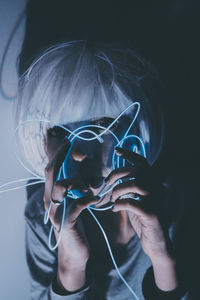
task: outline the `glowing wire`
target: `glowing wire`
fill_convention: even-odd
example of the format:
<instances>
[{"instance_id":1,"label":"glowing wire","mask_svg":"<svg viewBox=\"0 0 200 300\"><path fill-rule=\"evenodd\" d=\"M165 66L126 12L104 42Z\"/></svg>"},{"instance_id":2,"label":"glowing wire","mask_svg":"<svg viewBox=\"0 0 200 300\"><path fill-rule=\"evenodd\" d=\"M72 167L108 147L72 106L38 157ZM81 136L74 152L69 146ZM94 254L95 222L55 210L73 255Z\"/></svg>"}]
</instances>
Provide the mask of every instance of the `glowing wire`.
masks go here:
<instances>
[{"instance_id":1,"label":"glowing wire","mask_svg":"<svg viewBox=\"0 0 200 300\"><path fill-rule=\"evenodd\" d=\"M87 125L80 127L74 131L69 134L72 142L75 138L79 138L83 140L90 141L96 139L101 143L103 143L103 139L100 137L108 131L114 136L117 141L117 146L122 146L124 142L127 138L134 137L139 139L143 149L144 157L146 157L146 153L144 145L142 141L139 137L135 136L128 136L128 133L133 125L138 115L140 108L139 102L135 102L129 106L106 128L96 125ZM113 132L109 130L114 124L128 109L135 105L139 105L134 118L127 130L122 140L120 141ZM108 240L105 232L102 226L96 217L91 210L106 210L112 208L113 204L108 207L99 209L94 207L87 208L87 209L94 219L98 225L103 235L107 245L113 264L121 280L122 280L136 300L140 300L121 274L119 270L115 260ZM29 172L36 177L25 179L21 179L9 182L0 186L0 189L11 184L25 181L33 179L40 179L40 180L20 186L4 190L0 190L0 193L18 189L23 187L40 183L45 182L45 178L40 177L28 168L24 164L15 152L16 158L21 165ZM49 249L54 250L57 248L60 241L64 224L66 209L66 198L64 198L60 205L63 205L63 210L61 224L58 238L56 243L53 247L51 242L52 238L53 229L53 225L51 225L49 236ZM24 16L24 9L16 23L8 41L4 52L2 61L0 67L0 85L2 81L2 72L4 65L6 55L11 41L21 21ZM15 148L15 139L16 133L19 127L30 122L37 121L51 123L47 120L42 120L36 119L23 122L16 128L14 136L14 150ZM80 132L80 130L88 127L97 127L105 130L99 135L90 130L83 130ZM52 202L50 198L50 200L48 209L45 213L44 218L44 224L48 223L50 211L52 206ZM111 191L119 182L119 180L106 191L101 190L100 197L102 197ZM3 96L7 100L11 100L16 98L16 96L9 97L5 93L2 86L0 86L0 90ZM119 166L119 157L117 157L117 165L116 167L115 153L114 151L112 161L113 169ZM79 135L84 133L91 133L96 136L92 138L84 138ZM30 73L35 65L41 58L37 59L29 69L27 75L29 78ZM72 193L67 196L77 199L76 195ZM60 127L69 132L71 131L64 127L59 124L56 125ZM137 152L137 147L133 146L133 151ZM61 167L58 176L58 181L61 175ZM45 55L49 54L54 48L50 49ZM64 165L62 165L63 171L65 170ZM125 164L125 160L123 160L123 165ZM79 130L77 134L74 133ZM63 44L60 48L64 47ZM72 134L74 138L71 138ZM59 47L56 48L59 49Z\"/></svg>"},{"instance_id":2,"label":"glowing wire","mask_svg":"<svg viewBox=\"0 0 200 300\"><path fill-rule=\"evenodd\" d=\"M36 177L38 178L34 177L30 177L28 178L24 178L12 181L11 181L0 186L0 189L11 184L15 184L16 183L26 181L26 182L30 180L40 179L41 180L45 180L45 178L41 177Z\"/></svg>"},{"instance_id":3,"label":"glowing wire","mask_svg":"<svg viewBox=\"0 0 200 300\"><path fill-rule=\"evenodd\" d=\"M107 185L105 185L101 191L100 191L98 195L99 197L103 197L104 196L108 193L117 185L118 185L118 181L114 183L107 189L106 190L105 192L104 190Z\"/></svg>"},{"instance_id":4,"label":"glowing wire","mask_svg":"<svg viewBox=\"0 0 200 300\"><path fill-rule=\"evenodd\" d=\"M124 283L127 287L131 293L135 298L136 300L140 300L139 299L132 288L130 286L120 272L118 267L117 265L114 257L108 240L105 232L102 226L95 215L94 214L91 210L92 209L88 208L87 209L90 213L98 225L103 235L107 245L110 255L111 258L114 266L120 278Z\"/></svg>"},{"instance_id":5,"label":"glowing wire","mask_svg":"<svg viewBox=\"0 0 200 300\"><path fill-rule=\"evenodd\" d=\"M75 138L79 137L80 134L87 133L91 133L95 135L95 139L99 139L97 140L101 143L103 143L103 139L97 134L94 132L90 130L82 130L82 131L74 135L72 139L69 141L73 141ZM83 141L84 140L88 141L88 138L80 137ZM88 127L88 125L84 125L86 126L81 126L84 127ZM93 125L89 126L92 127L92 126Z\"/></svg>"},{"instance_id":6,"label":"glowing wire","mask_svg":"<svg viewBox=\"0 0 200 300\"><path fill-rule=\"evenodd\" d=\"M19 186L7 189L0 190L0 193L2 193L10 191L16 190L27 187L27 186L36 185L37 184L46 182L46 180L38 180L40 181L31 182L33 183L28 183L24 185ZM1 185L0 189L2 187Z\"/></svg>"},{"instance_id":7,"label":"glowing wire","mask_svg":"<svg viewBox=\"0 0 200 300\"><path fill-rule=\"evenodd\" d=\"M124 143L127 139L133 138L138 140L142 149L142 153L145 158L146 154L144 143L138 136L134 135L128 135L128 134L136 119L139 113L140 109L140 102L134 102L118 115L112 123L106 128L102 126L98 125L87 125L81 126L72 131L65 127L59 124L54 123L54 126L58 126L71 134L68 138L72 144L60 169L56 180L60 180L62 173L64 178L67 178L65 163L66 162L73 144L73 141L77 138L86 141L91 141L97 139L101 143L103 143L101 136L107 132L113 135L116 141L118 146L122 147ZM124 135L121 141L110 129L125 112L129 109L137 104L137 110L135 114L134 118L131 123ZM97 210L104 211L112 208L114 204L110 204L108 207L97 208L91 205L91 206L87 208L90 213L97 223L105 239L112 261L115 268L119 276L135 298L138 300L140 300L121 274L119 270L115 260L108 240L103 228L98 220L92 211L93 210ZM59 231L58 238L55 245L53 247L52 243L53 225L51 225L48 242L50 250L55 250L58 246L60 242L64 225L66 210L66 198L63 198L63 201L58 205L63 205L62 218ZM42 122L50 124L51 122L45 119L32 119L20 123L15 130L14 137L14 150L15 148L15 140L16 134L20 127L28 123L33 122ZM36 179L41 179L36 183L41 182L45 182L45 179L39 176L30 170L24 164L18 156L16 152L15 154L17 159L22 166L28 171L35 176ZM120 157L115 155L117 154L113 150L112 163L112 168L114 169L119 168L120 162ZM123 181L119 180L106 190L105 185L99 193L99 196L102 197L108 193L118 184ZM50 198L48 210L44 213L44 224L47 224L52 206L52 201ZM67 197L74 199L80 198L71 191L67 194ZM99 134L97 134L93 131L85 128L98 128L104 130ZM80 136L86 133L94 135L90 138L86 138L82 136ZM136 145L134 145L132 150L136 151L138 149ZM123 165L125 165L125 160L123 159ZM29 69L29 73L32 71ZM134 198L137 199L137 197Z\"/></svg>"},{"instance_id":8,"label":"glowing wire","mask_svg":"<svg viewBox=\"0 0 200 300\"><path fill-rule=\"evenodd\" d=\"M76 138L78 137L84 140L90 141L97 138L97 139L108 131L112 134L117 141L117 146L122 146L125 140L131 137L133 137L138 138L141 144L143 149L144 155L146 158L145 148L141 139L138 137L134 135L130 136L127 136L127 135L134 123L138 115L140 108L140 104L139 102L135 102L130 105L123 111L119 114L117 118L106 128L102 126L98 125L84 125L77 128L72 132L68 138L71 142ZM117 121L127 110L137 104L138 108L135 115L122 140L120 142L117 137L110 129ZM103 132L101 133L97 136L96 133L90 130L81 130L86 128L96 128L103 129ZM120 166L119 165L119 157L117 157L117 165L115 168L115 152L113 152L113 157L112 161L113 169ZM113 207L113 205L110 205L112 206L101 208L94 208L94 206L91 206L91 210L92 209L100 211L104 211ZM80 135L86 132L95 135L95 137L89 138L84 138ZM67 178L67 175L65 171L64 165L62 166L63 170L64 178ZM68 157L69 157L70 149L69 149L65 162L66 164ZM72 195L72 197L76 195L71 191ZM125 165L125 160L123 160L123 165ZM101 139L100 142L102 142Z\"/></svg>"},{"instance_id":9,"label":"glowing wire","mask_svg":"<svg viewBox=\"0 0 200 300\"><path fill-rule=\"evenodd\" d=\"M60 230L58 236L58 238L55 245L53 246L51 241L52 241L53 226L52 224L50 230L49 234L48 245L49 247L52 251L56 249L58 246L60 242L62 235L62 233L64 225L66 210L66 199L64 196L63 201L56 205L62 205L63 207L62 218L60 226ZM47 212L45 212L44 219L44 224L48 224L47 223L49 219L50 212L52 205L52 197L51 195L49 206ZM59 180L61 175L61 171L60 170L56 180Z\"/></svg>"},{"instance_id":10,"label":"glowing wire","mask_svg":"<svg viewBox=\"0 0 200 300\"><path fill-rule=\"evenodd\" d=\"M50 53L56 51L54 50L58 50L67 47L65 46L69 46L76 43L76 41L70 41L72 42L68 42L52 46L49 47L45 52L45 53L35 60L31 65L28 70L27 74L28 80L30 75L30 74L32 71L32 70L38 62L46 56L48 56ZM80 40L80 42L84 42L84 40Z\"/></svg>"},{"instance_id":11,"label":"glowing wire","mask_svg":"<svg viewBox=\"0 0 200 300\"><path fill-rule=\"evenodd\" d=\"M135 135L127 136L137 117L140 110L140 103L138 102L134 102L118 115L116 119L106 128L102 126L98 125L84 125L77 128L73 131L70 130L59 124L56 125L71 133L70 134L68 138L71 143L72 143L68 152L59 172L59 179L62 171L64 178L67 178L66 170L65 165L69 156L70 153L73 146L73 141L76 137L82 140L89 141L96 139L101 143L104 141L100 138L100 137L108 131L112 134L117 141L117 146L122 146L125 140L129 138L135 138L139 140L141 145L142 145L143 154L146 158L146 154L144 145L142 141L139 137ZM127 110L137 104L138 108L134 117L134 118L131 123L124 135L123 139L120 142L117 137L110 129L117 121ZM119 168L119 157L117 157L117 165L115 158L116 154L114 151L113 154L112 163L113 169L118 168ZM99 208L95 208L92 204L89 208L100 211L104 211L109 209L113 207L113 205L111 205L107 207ZM85 128L94 128L103 129L103 132L98 135L93 131L91 130L85 130ZM83 136L79 136L84 133L89 133L93 135L95 136L91 138L84 138ZM45 224L48 220L49 214L50 208L51 210L51 206L49 203L49 207L48 212L45 216L44 220ZM67 195L71 198L77 199L77 197L72 191ZM104 195L108 193L111 190L109 190L104 193ZM125 161L123 158L123 166L125 165ZM43 121L50 123L50 121L46 120ZM29 120L28 122L35 121L33 120ZM120 180L116 183L120 183L121 181ZM99 195L100 197L103 195Z\"/></svg>"},{"instance_id":12,"label":"glowing wire","mask_svg":"<svg viewBox=\"0 0 200 300\"><path fill-rule=\"evenodd\" d=\"M75 134L74 133L78 130L76 129L75 129L68 138L70 140L71 144L76 137L80 137L81 139L83 138L79 136L81 135L79 134L86 133L84 132L90 133L96 136L96 137L99 141L101 144L102 142L99 137L99 139L98 139L99 135L97 135L94 131L90 130L82 130L79 132ZM105 131L103 132L108 131L112 134L119 144L119 140L115 134L110 130L102 126L98 125L85 125L78 128L79 130L82 129L90 127L99 128L97 129L102 129ZM62 166L62 170L64 178L67 178L68 176L66 172L66 168L65 166L67 163L68 158L70 154L71 150L73 146L73 145L72 143L69 149L65 159ZM91 207L92 209L99 210L107 210L104 208L94 208L92 205ZM72 198L75 197L75 194L71 191L70 191ZM110 188L110 190L102 195L100 193L99 196L101 197L103 196L111 190ZM106 209L109 209L113 206L111 206Z\"/></svg>"},{"instance_id":13,"label":"glowing wire","mask_svg":"<svg viewBox=\"0 0 200 300\"><path fill-rule=\"evenodd\" d=\"M76 137L82 140L89 141L97 139L97 136L99 140L99 138L108 131L111 132L109 129L113 126L124 113L132 107L134 106L138 106L135 116L128 129L125 134L125 136L127 135L130 129L133 125L140 110L140 104L139 102L135 102L131 104L117 116L113 122L102 132L99 134L93 133L95 136L91 138L88 138L80 137L80 132L79 135ZM16 135L19 128L29 123L36 122L42 122L50 124L53 123L46 119L30 119L32 120L28 120L21 122L20 123L16 128L14 132L13 145L14 150L16 148L15 141ZM92 127L97 127L99 126L100 129L102 129L102 126L98 125L86 125L80 127L72 131L65 127L57 123L54 123L54 126L57 126L63 129L69 133L70 133L69 139L71 139L71 135L77 136L76 135L75 133L83 128ZM38 176L38 174L37 174L32 171L24 164L15 151L14 151L16 159L22 166L25 169L33 175L36 176Z\"/></svg>"},{"instance_id":14,"label":"glowing wire","mask_svg":"<svg viewBox=\"0 0 200 300\"><path fill-rule=\"evenodd\" d=\"M49 206L47 211L45 211L44 218L43 222L44 222L45 225L48 223L50 212L52 206L52 202L50 198L49 202Z\"/></svg>"},{"instance_id":15,"label":"glowing wire","mask_svg":"<svg viewBox=\"0 0 200 300\"><path fill-rule=\"evenodd\" d=\"M116 117L113 122L111 122L109 126L102 132L97 136L100 137L106 133L118 120L124 113L132 107L136 105L138 106L138 108L136 112L135 116L129 127L124 136L125 138L126 136L133 125L137 117L140 110L140 104L139 102L135 102L131 104ZM90 127L94 126L95 128L96 126L103 127L99 125L84 125L74 130L73 133L74 135L74 132L81 130L83 128ZM83 139L85 140L90 141L95 139L95 137L91 138ZM71 136L68 137L71 138Z\"/></svg>"},{"instance_id":16,"label":"glowing wire","mask_svg":"<svg viewBox=\"0 0 200 300\"><path fill-rule=\"evenodd\" d=\"M53 247L51 242L53 230L53 225L51 225L51 227L49 235L49 242L48 240L49 247L52 251L56 249L58 246L60 242L62 235L62 233L64 225L66 210L66 198L64 198L62 202L63 208L62 218L59 234L56 244Z\"/></svg>"},{"instance_id":17,"label":"glowing wire","mask_svg":"<svg viewBox=\"0 0 200 300\"><path fill-rule=\"evenodd\" d=\"M14 154L16 159L24 169L34 176L37 177L38 177L38 174L34 172L31 170L26 166L25 165L20 158L15 149L17 148L16 145L16 136L19 129L23 126L29 123L36 122L42 122L50 124L49 123L51 122L45 119L41 120L43 119L33 119L31 120L27 120L19 123L19 125L15 128L12 141L12 145Z\"/></svg>"},{"instance_id":18,"label":"glowing wire","mask_svg":"<svg viewBox=\"0 0 200 300\"><path fill-rule=\"evenodd\" d=\"M11 181L4 184L0 186L0 193L2 193L10 191L15 190L26 187L27 186L33 185L38 183L42 183L46 181L46 179L42 177L31 177L27 178L24 178L16 180ZM10 185L25 181L26 182L32 180L38 180L31 183L27 183L24 185L19 186L15 187L13 187L5 189L4 188Z\"/></svg>"}]
</instances>

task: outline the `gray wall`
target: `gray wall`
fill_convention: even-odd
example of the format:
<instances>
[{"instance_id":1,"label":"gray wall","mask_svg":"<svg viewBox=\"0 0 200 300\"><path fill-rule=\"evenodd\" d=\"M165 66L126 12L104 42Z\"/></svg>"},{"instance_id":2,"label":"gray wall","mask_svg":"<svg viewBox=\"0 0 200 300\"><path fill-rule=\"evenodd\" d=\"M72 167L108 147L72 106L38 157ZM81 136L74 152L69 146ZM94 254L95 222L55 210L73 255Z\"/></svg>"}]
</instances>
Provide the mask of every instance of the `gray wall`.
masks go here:
<instances>
[{"instance_id":1,"label":"gray wall","mask_svg":"<svg viewBox=\"0 0 200 300\"><path fill-rule=\"evenodd\" d=\"M26 201L26 196L24 188L23 190L12 191L5 193L0 193L0 281L0 299L15 300L29 299L29 279L28 270L26 264L25 253L24 230L25 224L23 214ZM6 101L3 97L1 92L0 97L0 166L1 170L0 181L0 185L12 180L23 178L29 176L25 170L19 165L14 156L12 149L12 136L14 127L12 111L13 101ZM0 0L0 62L2 59L3 53L12 30L27 0ZM7 94L11 95L15 94L17 86L17 77L15 65L17 56L19 52L22 43L24 31L24 20L19 27L9 48L8 54L6 58L3 73L2 83Z\"/></svg>"}]
</instances>

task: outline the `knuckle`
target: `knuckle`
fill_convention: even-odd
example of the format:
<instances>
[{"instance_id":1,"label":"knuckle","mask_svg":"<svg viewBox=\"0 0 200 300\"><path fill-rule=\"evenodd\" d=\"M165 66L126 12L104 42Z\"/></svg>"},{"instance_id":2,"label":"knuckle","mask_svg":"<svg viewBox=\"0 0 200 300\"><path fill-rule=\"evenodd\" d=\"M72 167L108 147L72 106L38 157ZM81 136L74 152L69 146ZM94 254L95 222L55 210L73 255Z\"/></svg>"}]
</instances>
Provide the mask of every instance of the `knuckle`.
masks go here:
<instances>
[{"instance_id":1,"label":"knuckle","mask_svg":"<svg viewBox=\"0 0 200 300\"><path fill-rule=\"evenodd\" d=\"M125 183L121 183L114 187L113 189L113 193L115 196L120 195L123 190L125 192L123 193L128 193L129 191L130 186L130 182L123 182Z\"/></svg>"},{"instance_id":2,"label":"knuckle","mask_svg":"<svg viewBox=\"0 0 200 300\"><path fill-rule=\"evenodd\" d=\"M65 192L66 190L67 189L58 183L56 183L54 184L53 193L56 194L62 194L62 196Z\"/></svg>"},{"instance_id":3,"label":"knuckle","mask_svg":"<svg viewBox=\"0 0 200 300\"><path fill-rule=\"evenodd\" d=\"M91 201L95 199L89 198L79 198L76 202L76 209L79 211L81 211L88 206L89 206Z\"/></svg>"},{"instance_id":4,"label":"knuckle","mask_svg":"<svg viewBox=\"0 0 200 300\"><path fill-rule=\"evenodd\" d=\"M79 216L81 212L82 212L85 207L86 206L81 203L75 203L72 208L71 211L71 216L75 216L73 215Z\"/></svg>"},{"instance_id":5,"label":"knuckle","mask_svg":"<svg viewBox=\"0 0 200 300\"><path fill-rule=\"evenodd\" d=\"M115 196L118 194L119 188L118 186L117 186L113 188L112 195Z\"/></svg>"},{"instance_id":6,"label":"knuckle","mask_svg":"<svg viewBox=\"0 0 200 300\"><path fill-rule=\"evenodd\" d=\"M121 195L120 191L118 190L114 192L113 191L112 198L114 199L118 199Z\"/></svg>"},{"instance_id":7,"label":"knuckle","mask_svg":"<svg viewBox=\"0 0 200 300\"><path fill-rule=\"evenodd\" d=\"M110 183L114 183L118 178L117 174L113 174L109 179Z\"/></svg>"},{"instance_id":8,"label":"knuckle","mask_svg":"<svg viewBox=\"0 0 200 300\"><path fill-rule=\"evenodd\" d=\"M150 215L151 220L156 224L159 223L157 216L153 213Z\"/></svg>"},{"instance_id":9,"label":"knuckle","mask_svg":"<svg viewBox=\"0 0 200 300\"><path fill-rule=\"evenodd\" d=\"M82 210L83 206L83 204L79 203L77 203L76 208L78 211Z\"/></svg>"},{"instance_id":10,"label":"knuckle","mask_svg":"<svg viewBox=\"0 0 200 300\"><path fill-rule=\"evenodd\" d=\"M78 210L79 211L80 209L81 211L84 206L83 202L80 200L78 200L74 205L76 210Z\"/></svg>"}]
</instances>

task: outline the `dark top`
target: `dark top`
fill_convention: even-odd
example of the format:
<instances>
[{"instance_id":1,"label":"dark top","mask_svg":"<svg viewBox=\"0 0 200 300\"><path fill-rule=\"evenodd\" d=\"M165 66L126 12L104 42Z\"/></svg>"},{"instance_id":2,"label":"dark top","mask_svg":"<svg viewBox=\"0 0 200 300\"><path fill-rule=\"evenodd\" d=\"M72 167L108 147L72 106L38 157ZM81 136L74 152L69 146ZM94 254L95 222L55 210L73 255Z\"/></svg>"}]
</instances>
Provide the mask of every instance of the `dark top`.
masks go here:
<instances>
[{"instance_id":1,"label":"dark top","mask_svg":"<svg viewBox=\"0 0 200 300\"><path fill-rule=\"evenodd\" d=\"M190 169L186 165L186 161L196 160L197 155L193 157L194 149L198 154L196 146L186 147L186 140L190 137L190 141L196 140L189 135L196 137L194 129L199 126L188 126L192 119L196 120L192 113L188 111L188 105L184 105L187 112L187 121L184 129L182 121L177 122L177 114L180 119L180 107L184 118L183 108L183 100L185 96L190 102L198 97L192 97L191 91L194 91L194 75L188 84L188 69L183 57L185 57L189 67L193 64L187 58L192 58L196 65L194 49L188 41L188 35L192 37L191 30L187 28L193 22L185 22L183 16L192 12L186 7L181 10L176 7L178 1L169 1L165 3L158 1L151 2L127 0L122 5L122 1L66 0L29 0L27 7L27 20L25 37L19 61L19 75L23 73L40 51L58 42L79 39L88 39L92 41L123 43L137 50L148 58L167 75L168 82L172 82L172 96L176 87L175 96L168 99L169 103L168 113L171 126L170 134L174 137L170 139L171 147L168 152L172 151L172 164L177 166L177 158L181 157L185 159L180 161L181 171L176 176L180 185L175 184L178 192L174 191L172 199L173 204L169 207L170 213L178 219L178 225L176 229L176 254L182 274L186 275L186 281L194 290L195 300L199 298L198 265L197 260L199 253L197 245L191 247L199 235L199 212L196 208L199 201L198 180L196 164L190 164ZM43 217L44 211L41 193L38 188L34 187L30 195L25 214L26 218L27 254L28 264L30 269L32 281L33 299L47 298L50 290L52 294L51 282L56 273L56 253L51 252L48 248L48 234L50 225L43 226ZM156 299L155 292L164 300L164 294L156 288L151 267L143 279L143 291L146 299ZM177 100L177 90L180 94L181 106ZM171 300L173 296L165 294ZM188 55L189 48L193 55ZM174 120L170 117L173 111ZM177 63L177 55L181 63ZM189 92L184 92L187 86ZM188 122L188 113L191 117ZM168 159L165 164L170 164ZM79 300L84 298L80 295ZM183 1L182 6L187 2ZM192 15L192 20L196 19ZM173 49L177 49L175 54ZM179 154L174 156L174 152ZM58 295L54 296L60 299Z\"/></svg>"},{"instance_id":2,"label":"dark top","mask_svg":"<svg viewBox=\"0 0 200 300\"><path fill-rule=\"evenodd\" d=\"M86 210L81 216L84 225L86 229L91 251L91 257L87 267L88 281L85 287L77 292L64 295L60 295L56 289L55 280L57 273L57 251L51 251L48 247L48 237L51 224L43 225L44 211L43 200L44 186L42 185L35 185L28 189L28 202L25 209L26 229L26 244L27 260L31 277L31 299L64 299L72 300L85 299L89 300L94 299L106 300L117 299L121 300L132 299L137 299L131 293L119 277L112 263L102 234L92 217ZM134 236L127 245L112 248L119 270L140 300L185 300L189 299L182 289L179 288L170 292L164 292L158 289L155 283L150 260L143 250L138 237ZM95 244L98 239L98 245Z\"/></svg>"}]
</instances>

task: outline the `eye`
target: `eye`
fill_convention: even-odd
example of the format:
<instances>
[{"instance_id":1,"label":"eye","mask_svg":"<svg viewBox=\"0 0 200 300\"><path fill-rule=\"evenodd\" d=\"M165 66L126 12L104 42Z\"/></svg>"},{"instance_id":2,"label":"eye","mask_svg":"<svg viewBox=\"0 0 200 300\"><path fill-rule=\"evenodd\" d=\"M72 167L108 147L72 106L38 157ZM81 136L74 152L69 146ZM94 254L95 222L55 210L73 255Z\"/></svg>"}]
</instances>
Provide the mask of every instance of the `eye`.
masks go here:
<instances>
[{"instance_id":1,"label":"eye","mask_svg":"<svg viewBox=\"0 0 200 300\"><path fill-rule=\"evenodd\" d=\"M58 126L55 126L49 129L48 130L48 136L50 137L61 138L59 139L65 138L68 134L68 132L62 128Z\"/></svg>"}]
</instances>

